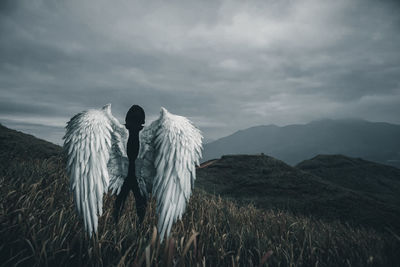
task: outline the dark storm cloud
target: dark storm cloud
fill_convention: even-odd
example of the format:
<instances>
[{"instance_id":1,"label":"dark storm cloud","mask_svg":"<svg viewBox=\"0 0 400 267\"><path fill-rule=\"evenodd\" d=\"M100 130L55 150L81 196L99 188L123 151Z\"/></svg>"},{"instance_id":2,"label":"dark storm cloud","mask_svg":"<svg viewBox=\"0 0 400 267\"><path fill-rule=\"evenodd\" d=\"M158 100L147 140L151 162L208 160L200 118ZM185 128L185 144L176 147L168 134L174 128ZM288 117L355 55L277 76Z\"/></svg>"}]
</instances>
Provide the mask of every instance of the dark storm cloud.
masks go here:
<instances>
[{"instance_id":1,"label":"dark storm cloud","mask_svg":"<svg viewBox=\"0 0 400 267\"><path fill-rule=\"evenodd\" d=\"M48 115L46 114L61 115L66 111L58 109L58 105L54 104L53 106L48 105L44 105L40 103L22 102L16 102L15 103L16 99L9 99L5 98L5 99L0 100L0 113L4 115L8 115L31 114L35 114L43 116Z\"/></svg>"},{"instance_id":2,"label":"dark storm cloud","mask_svg":"<svg viewBox=\"0 0 400 267\"><path fill-rule=\"evenodd\" d=\"M0 106L0 120L7 125L25 129L42 137L53 139L62 135L62 127L70 117L81 110L100 107L107 103L113 103L113 112L121 121L126 111L134 103L143 105L149 121L157 116L160 107L164 106L172 112L190 117L203 131L207 139L213 139L243 128L261 124L283 124L307 122L314 119L352 117L399 123L400 105L400 26L399 7L396 1L214 1L114 1L1 1L0 6Z\"/></svg>"}]
</instances>

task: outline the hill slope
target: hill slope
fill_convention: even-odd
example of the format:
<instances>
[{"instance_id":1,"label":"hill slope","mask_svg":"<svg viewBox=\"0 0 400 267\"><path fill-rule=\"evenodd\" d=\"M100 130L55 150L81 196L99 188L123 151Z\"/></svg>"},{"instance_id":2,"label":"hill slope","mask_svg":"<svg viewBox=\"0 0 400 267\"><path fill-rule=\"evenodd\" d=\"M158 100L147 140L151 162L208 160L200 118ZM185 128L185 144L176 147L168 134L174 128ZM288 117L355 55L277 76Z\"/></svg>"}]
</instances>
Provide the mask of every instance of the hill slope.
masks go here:
<instances>
[{"instance_id":1,"label":"hill slope","mask_svg":"<svg viewBox=\"0 0 400 267\"><path fill-rule=\"evenodd\" d=\"M255 154L264 153L284 161L289 164L294 165L305 159L314 157L319 154L342 154L354 157L360 157L369 160L400 167L400 125L384 123L375 123L359 120L322 120L303 125L291 125L283 127L279 127L274 125L252 127L235 133L231 135L205 145L204 152L204 161L216 158L228 154Z\"/></svg>"},{"instance_id":2,"label":"hill slope","mask_svg":"<svg viewBox=\"0 0 400 267\"><path fill-rule=\"evenodd\" d=\"M85 234L82 220L76 215L69 189L69 181L65 174L65 163L62 157L54 156L52 146L48 147L46 143L32 139L31 135L25 140L17 139L17 145L0 147L2 155L14 155L11 165L0 160L0 167L6 171L0 174L0 239L3 243L0 247L0 266L170 266L174 265L195 266L201 265L218 266L269 266L395 266L398 262L398 254L400 243L393 234L380 232L370 229L354 227L336 222L326 222L309 218L305 216L294 216L291 212L257 209L251 205L239 206L230 201L219 198L196 189L181 221L175 224L172 229L172 238L160 244L155 230L156 220L154 200L150 202L143 225L138 225L131 195L128 200L124 212L116 226L112 218L114 196L105 196L104 213L99 222L99 230L96 237L90 238ZM281 162L271 158L261 159L274 163L277 169L286 169L283 176L298 175L290 166L281 166ZM311 179L310 184L322 189L331 187L310 174L303 173L303 179ZM30 153L26 153L27 149L22 145L25 141L30 144L44 144L35 147ZM9 135L16 134L23 139L25 135L10 130ZM31 158L36 153L43 158ZM289 183L285 188L292 188Z\"/></svg>"},{"instance_id":3,"label":"hill slope","mask_svg":"<svg viewBox=\"0 0 400 267\"><path fill-rule=\"evenodd\" d=\"M303 161L296 166L297 168L318 176L330 182L350 189L355 191L364 193L383 201L390 201L400 207L400 169L393 167L372 162L357 158L352 158L341 155L319 155L311 159Z\"/></svg>"},{"instance_id":4,"label":"hill slope","mask_svg":"<svg viewBox=\"0 0 400 267\"><path fill-rule=\"evenodd\" d=\"M45 159L50 157L59 155L62 151L61 147L27 134L14 130L8 128L0 124L0 160L5 166L12 161L18 161L32 159Z\"/></svg>"},{"instance_id":5,"label":"hill slope","mask_svg":"<svg viewBox=\"0 0 400 267\"><path fill-rule=\"evenodd\" d=\"M204 165L197 172L198 177L196 185L208 191L241 201L254 203L258 207L265 209L276 208L288 210L297 214L309 215L328 220L340 220L379 228L400 226L400 210L398 205L399 195L394 198L377 198L361 190L357 190L310 173L290 166L281 161L262 155L230 155ZM374 187L365 180L366 187ZM374 191L378 197L380 192Z\"/></svg>"}]
</instances>

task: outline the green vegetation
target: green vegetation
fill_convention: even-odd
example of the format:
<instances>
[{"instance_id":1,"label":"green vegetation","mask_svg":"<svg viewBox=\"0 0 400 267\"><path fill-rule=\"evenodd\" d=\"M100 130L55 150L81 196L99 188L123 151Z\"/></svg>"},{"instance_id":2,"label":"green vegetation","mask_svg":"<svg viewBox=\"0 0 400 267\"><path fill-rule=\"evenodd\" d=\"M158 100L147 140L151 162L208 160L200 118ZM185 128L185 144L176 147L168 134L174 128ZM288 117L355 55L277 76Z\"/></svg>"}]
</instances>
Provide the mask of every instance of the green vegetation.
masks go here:
<instances>
[{"instance_id":1,"label":"green vegetation","mask_svg":"<svg viewBox=\"0 0 400 267\"><path fill-rule=\"evenodd\" d=\"M62 151L61 147L45 141L38 139L31 135L26 134L15 130L9 129L0 124L0 169L5 166L12 162L30 159L45 159L49 157L59 155Z\"/></svg>"},{"instance_id":2,"label":"green vegetation","mask_svg":"<svg viewBox=\"0 0 400 267\"><path fill-rule=\"evenodd\" d=\"M265 210L278 208L299 215L311 216L329 222L337 220L354 225L359 225L385 231L389 229L400 233L400 172L397 168L341 156L324 156L325 162L331 162L331 166L323 165L317 161L311 160L301 164L302 169L290 166L281 161L265 155L228 155L203 168L199 169L197 173L198 179L196 186L212 193L244 203L252 203L257 207ZM350 167L346 164L336 164L340 162L351 162Z\"/></svg>"},{"instance_id":3,"label":"green vegetation","mask_svg":"<svg viewBox=\"0 0 400 267\"><path fill-rule=\"evenodd\" d=\"M49 153L47 159L29 158L29 154L24 159L4 161L0 164L0 241L0 266L174 266L260 266L396 266L400 249L400 239L394 234L361 227L356 227L336 221L327 222L300 215L294 215L290 212L273 209L260 210L249 204L243 205L211 195L199 189L195 190L183 219L174 225L171 238L160 244L155 231L156 219L154 201L150 203L144 223L138 227L132 196L129 197L128 204L118 224L114 223L112 216L113 196L106 196L104 213L100 220L98 235L90 239L84 231L82 222L75 212L69 188L69 182L64 171L65 164L62 156ZM3 155L7 153L1 145Z\"/></svg>"},{"instance_id":4,"label":"green vegetation","mask_svg":"<svg viewBox=\"0 0 400 267\"><path fill-rule=\"evenodd\" d=\"M399 206L400 202L400 169L393 167L357 158L352 158L341 155L319 155L309 160L306 160L298 164L296 167L297 168L321 177L330 182L355 191L369 195L383 202L388 202L392 203L396 206Z\"/></svg>"}]
</instances>

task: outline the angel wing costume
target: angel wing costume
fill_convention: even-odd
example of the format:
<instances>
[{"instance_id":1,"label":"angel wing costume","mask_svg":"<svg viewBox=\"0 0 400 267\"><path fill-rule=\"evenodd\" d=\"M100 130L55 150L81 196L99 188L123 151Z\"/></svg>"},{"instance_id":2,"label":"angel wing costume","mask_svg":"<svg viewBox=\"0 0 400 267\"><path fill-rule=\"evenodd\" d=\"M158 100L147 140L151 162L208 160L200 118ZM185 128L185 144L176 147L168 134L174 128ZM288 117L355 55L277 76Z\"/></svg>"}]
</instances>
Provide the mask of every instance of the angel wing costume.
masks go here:
<instances>
[{"instance_id":1,"label":"angel wing costume","mask_svg":"<svg viewBox=\"0 0 400 267\"><path fill-rule=\"evenodd\" d=\"M144 122L144 111L142 120L137 118L137 109L135 114L129 111L126 118L126 126L122 125L111 113L111 105L107 104L101 109L94 109L82 112L74 116L67 124L64 139L64 146L67 156L67 172L69 176L78 214L82 216L86 231L91 235L97 231L98 223L98 216L102 215L103 194L110 190L113 194L117 194L116 209L120 208L123 191L133 185L139 192L134 192L136 202L147 199L149 191L157 199L158 228L161 242L164 236L168 237L173 223L182 217L190 197L196 176L195 168L201 158L202 142L202 136L200 132L187 118L169 113L165 108L161 108L160 117L142 130Z\"/></svg>"}]
</instances>

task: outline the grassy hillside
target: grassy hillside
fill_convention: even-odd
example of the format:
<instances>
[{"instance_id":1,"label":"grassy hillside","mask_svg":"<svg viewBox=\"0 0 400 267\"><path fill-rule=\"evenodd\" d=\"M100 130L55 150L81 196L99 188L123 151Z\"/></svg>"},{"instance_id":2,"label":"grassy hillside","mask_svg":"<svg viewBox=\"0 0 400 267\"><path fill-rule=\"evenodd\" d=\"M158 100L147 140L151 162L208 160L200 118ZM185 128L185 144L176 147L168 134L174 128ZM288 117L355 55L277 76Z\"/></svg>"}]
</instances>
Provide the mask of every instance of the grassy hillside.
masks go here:
<instances>
[{"instance_id":1,"label":"grassy hillside","mask_svg":"<svg viewBox=\"0 0 400 267\"><path fill-rule=\"evenodd\" d=\"M65 164L62 156L55 156L50 153L51 158L38 160L22 159L13 164L1 166L4 170L0 175L1 188L0 197L0 266L133 266L172 266L176 265L185 266L199 265L212 266L352 266L395 266L398 262L397 254L400 248L400 241L395 235L361 227L354 227L335 221L329 222L313 219L306 216L295 216L290 212L273 209L261 210L251 205L238 205L231 201L216 197L197 189L191 199L183 219L174 225L171 239L159 243L154 228L156 221L154 201L150 203L144 223L138 227L131 195L125 211L117 226L112 219L112 208L114 197L106 196L104 214L101 218L97 236L91 239L84 233L83 224L75 213L71 196L69 192L69 182L64 171ZM1 147L3 153L7 152Z\"/></svg>"},{"instance_id":2,"label":"grassy hillside","mask_svg":"<svg viewBox=\"0 0 400 267\"><path fill-rule=\"evenodd\" d=\"M279 160L263 155L229 155L213 162L207 166L198 170L198 179L197 186L225 197L241 201L245 203L254 203L257 207L265 209L277 208L290 211L296 214L309 215L328 221L335 220L340 220L347 223L356 224L382 229L387 228L400 230L400 208L397 204L400 198L400 193L392 198L377 198L372 195L360 190L333 182L320 176L292 167ZM380 195L380 191L375 191L376 195ZM366 187L369 182L365 180ZM351 174L356 176L355 171Z\"/></svg>"},{"instance_id":3,"label":"grassy hillside","mask_svg":"<svg viewBox=\"0 0 400 267\"><path fill-rule=\"evenodd\" d=\"M50 157L59 155L63 149L61 147L48 142L43 140L38 139L31 135L25 134L21 132L14 130L8 128L0 124L0 160L2 164L0 164L0 168L6 166L11 163L15 161L20 161L32 159L45 159Z\"/></svg>"},{"instance_id":4,"label":"grassy hillside","mask_svg":"<svg viewBox=\"0 0 400 267\"><path fill-rule=\"evenodd\" d=\"M306 160L298 164L296 167L302 170L320 177L330 182L353 190L368 195L381 201L391 202L400 207L400 169L393 167L372 162L357 158L352 158L341 155L320 155L308 160Z\"/></svg>"}]
</instances>

